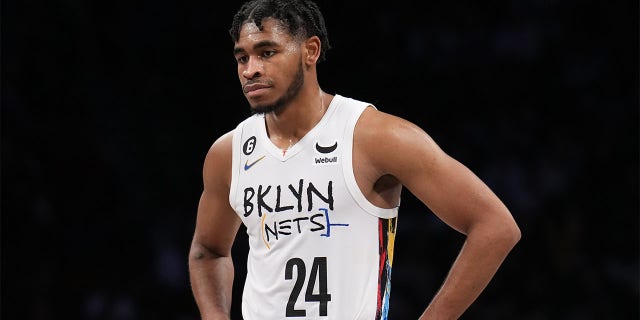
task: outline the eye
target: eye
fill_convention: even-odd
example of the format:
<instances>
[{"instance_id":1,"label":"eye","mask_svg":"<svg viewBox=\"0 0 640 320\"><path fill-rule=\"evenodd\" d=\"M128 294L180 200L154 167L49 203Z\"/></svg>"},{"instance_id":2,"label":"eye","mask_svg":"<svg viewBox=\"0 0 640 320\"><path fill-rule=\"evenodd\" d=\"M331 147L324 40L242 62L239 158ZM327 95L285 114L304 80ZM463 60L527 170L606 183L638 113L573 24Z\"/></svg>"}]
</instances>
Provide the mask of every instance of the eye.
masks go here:
<instances>
[{"instance_id":1,"label":"eye","mask_svg":"<svg viewBox=\"0 0 640 320\"><path fill-rule=\"evenodd\" d=\"M263 57L266 57L267 58L272 56L276 54L276 51L274 50L268 50L263 52Z\"/></svg>"},{"instance_id":2,"label":"eye","mask_svg":"<svg viewBox=\"0 0 640 320\"><path fill-rule=\"evenodd\" d=\"M237 63L240 64L245 64L247 62L248 58L246 55L241 55L243 56L237 56L236 59Z\"/></svg>"}]
</instances>

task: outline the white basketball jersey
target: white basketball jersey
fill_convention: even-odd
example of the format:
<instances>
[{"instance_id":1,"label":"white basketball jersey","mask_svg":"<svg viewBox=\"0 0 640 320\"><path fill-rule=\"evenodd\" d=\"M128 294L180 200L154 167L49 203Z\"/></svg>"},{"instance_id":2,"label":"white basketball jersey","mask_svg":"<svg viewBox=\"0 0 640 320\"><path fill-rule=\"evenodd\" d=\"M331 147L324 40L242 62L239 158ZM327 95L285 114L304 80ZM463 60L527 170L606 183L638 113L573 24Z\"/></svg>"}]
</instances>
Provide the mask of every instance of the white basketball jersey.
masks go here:
<instances>
[{"instance_id":1,"label":"white basketball jersey","mask_svg":"<svg viewBox=\"0 0 640 320\"><path fill-rule=\"evenodd\" d=\"M243 318L249 320L282 319L386 319L388 310L391 269L398 208L388 209L377 207L368 201L357 186L352 168L352 148L354 127L363 110L370 104L336 94L321 121L298 142L285 152L273 144L267 135L264 116L254 115L237 125L233 135L232 177L229 201L246 226L250 245L247 263L247 276L243 293L242 308Z\"/></svg>"}]
</instances>

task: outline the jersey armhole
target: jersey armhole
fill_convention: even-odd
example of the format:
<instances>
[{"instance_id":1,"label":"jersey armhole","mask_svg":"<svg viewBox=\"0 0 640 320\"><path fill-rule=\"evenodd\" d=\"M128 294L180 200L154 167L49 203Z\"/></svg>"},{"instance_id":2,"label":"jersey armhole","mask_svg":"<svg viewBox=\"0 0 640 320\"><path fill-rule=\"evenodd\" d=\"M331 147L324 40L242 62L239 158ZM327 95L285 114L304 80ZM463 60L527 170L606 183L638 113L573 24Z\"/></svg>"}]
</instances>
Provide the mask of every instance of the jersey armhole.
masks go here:
<instances>
[{"instance_id":1,"label":"jersey armhole","mask_svg":"<svg viewBox=\"0 0 640 320\"><path fill-rule=\"evenodd\" d=\"M237 194L237 186L239 177L240 163L240 153L239 153L242 148L241 143L242 133L244 125L244 121L233 130L232 144L231 157L232 155L231 170L231 178L229 192L229 201L230 205L235 211L237 202L236 200Z\"/></svg>"},{"instance_id":2,"label":"jersey armhole","mask_svg":"<svg viewBox=\"0 0 640 320\"><path fill-rule=\"evenodd\" d=\"M342 165L344 178L349 192L358 205L365 211L376 217L389 219L397 216L399 205L393 208L381 208L371 203L364 195L357 184L354 173L353 166L353 144L355 127L363 112L370 106L377 110L377 108L373 105L365 103L358 106L359 110L351 113L343 135L345 149L343 156L344 160Z\"/></svg>"}]
</instances>

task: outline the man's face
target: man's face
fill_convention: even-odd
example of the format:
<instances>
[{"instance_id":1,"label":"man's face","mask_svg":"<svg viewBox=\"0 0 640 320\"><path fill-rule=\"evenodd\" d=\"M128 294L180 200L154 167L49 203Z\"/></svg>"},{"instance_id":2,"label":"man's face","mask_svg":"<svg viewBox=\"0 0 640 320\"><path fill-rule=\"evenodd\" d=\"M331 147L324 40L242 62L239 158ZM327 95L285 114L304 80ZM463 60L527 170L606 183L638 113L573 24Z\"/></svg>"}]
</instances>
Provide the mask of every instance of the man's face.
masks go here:
<instances>
[{"instance_id":1,"label":"man's face","mask_svg":"<svg viewBox=\"0 0 640 320\"><path fill-rule=\"evenodd\" d=\"M280 110L296 97L304 82L304 74L301 57L301 43L297 41L281 26L274 19L265 19L262 32L254 23L246 23L242 26L238 40L234 47L234 55L237 62L238 74L243 91L254 113L263 113Z\"/></svg>"}]
</instances>

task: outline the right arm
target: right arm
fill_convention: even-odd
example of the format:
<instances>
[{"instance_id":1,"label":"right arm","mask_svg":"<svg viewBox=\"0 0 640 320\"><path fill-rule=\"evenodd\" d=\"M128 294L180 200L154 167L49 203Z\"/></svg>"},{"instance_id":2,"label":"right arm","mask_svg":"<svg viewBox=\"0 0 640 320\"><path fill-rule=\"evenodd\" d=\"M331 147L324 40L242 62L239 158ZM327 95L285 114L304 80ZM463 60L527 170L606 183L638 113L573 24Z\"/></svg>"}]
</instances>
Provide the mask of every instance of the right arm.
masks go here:
<instances>
[{"instance_id":1,"label":"right arm","mask_svg":"<svg viewBox=\"0 0 640 320\"><path fill-rule=\"evenodd\" d=\"M195 230L189 254L189 272L192 292L201 315L202 319L229 319L230 313L234 272L231 251L241 221L229 204L229 197L231 174L231 157L232 135L230 131L215 141L207 153L203 167L203 189L198 206Z\"/></svg>"}]
</instances>

